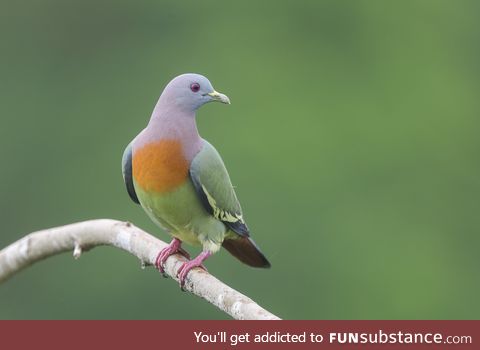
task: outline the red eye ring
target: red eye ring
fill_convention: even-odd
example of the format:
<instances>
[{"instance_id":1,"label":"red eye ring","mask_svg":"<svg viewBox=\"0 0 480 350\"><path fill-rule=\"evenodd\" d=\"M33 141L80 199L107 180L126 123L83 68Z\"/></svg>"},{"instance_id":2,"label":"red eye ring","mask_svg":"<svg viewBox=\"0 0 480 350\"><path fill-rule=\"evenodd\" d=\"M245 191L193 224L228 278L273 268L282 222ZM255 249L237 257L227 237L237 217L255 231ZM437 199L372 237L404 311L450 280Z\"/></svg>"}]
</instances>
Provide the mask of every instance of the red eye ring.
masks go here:
<instances>
[{"instance_id":1,"label":"red eye ring","mask_svg":"<svg viewBox=\"0 0 480 350\"><path fill-rule=\"evenodd\" d=\"M195 93L199 91L200 89L200 84L196 83L192 83L190 86L191 91Z\"/></svg>"}]
</instances>

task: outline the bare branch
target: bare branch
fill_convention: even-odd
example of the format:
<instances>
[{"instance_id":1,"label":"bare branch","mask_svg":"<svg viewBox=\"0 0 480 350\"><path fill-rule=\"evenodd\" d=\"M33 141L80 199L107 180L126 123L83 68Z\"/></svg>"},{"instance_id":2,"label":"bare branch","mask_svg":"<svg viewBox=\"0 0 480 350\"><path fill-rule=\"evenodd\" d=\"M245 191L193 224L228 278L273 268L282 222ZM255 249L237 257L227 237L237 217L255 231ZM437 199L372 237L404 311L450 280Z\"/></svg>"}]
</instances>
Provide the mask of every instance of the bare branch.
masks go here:
<instances>
[{"instance_id":1,"label":"bare branch","mask_svg":"<svg viewBox=\"0 0 480 350\"><path fill-rule=\"evenodd\" d=\"M105 245L114 246L132 254L140 259L143 265L153 265L158 252L167 244L129 223L106 219L99 219L72 224L40 231L29 234L23 238L0 251L0 284L22 269L38 261L59 253L72 250L74 258L79 258L82 253L96 246ZM231 316L236 319L279 320L279 318L261 307L249 298L226 285L202 269L196 268L189 273L185 285L185 289L206 300ZM178 281L175 273L185 260L183 256L176 254L168 258L164 269L168 275Z\"/></svg>"}]
</instances>

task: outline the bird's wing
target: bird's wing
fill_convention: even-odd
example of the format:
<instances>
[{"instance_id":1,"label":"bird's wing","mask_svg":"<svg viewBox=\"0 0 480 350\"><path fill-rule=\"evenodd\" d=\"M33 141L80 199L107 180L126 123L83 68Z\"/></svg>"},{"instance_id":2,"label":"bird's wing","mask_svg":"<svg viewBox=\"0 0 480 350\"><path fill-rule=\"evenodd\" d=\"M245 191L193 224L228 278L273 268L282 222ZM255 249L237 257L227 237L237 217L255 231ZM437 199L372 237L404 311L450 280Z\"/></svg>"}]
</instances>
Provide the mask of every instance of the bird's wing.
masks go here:
<instances>
[{"instance_id":1,"label":"bird's wing","mask_svg":"<svg viewBox=\"0 0 480 350\"><path fill-rule=\"evenodd\" d=\"M204 144L202 149L195 157L191 163L190 168L190 177L193 183L197 193L203 205L208 212L217 219L221 221L233 231L242 236L249 237L249 230L244 221L241 207L231 183L230 178L223 162L220 156L216 150L211 144L204 140Z\"/></svg>"},{"instance_id":2,"label":"bird's wing","mask_svg":"<svg viewBox=\"0 0 480 350\"><path fill-rule=\"evenodd\" d=\"M125 185L128 193L130 197L135 203L140 204L140 203L136 194L133 182L132 169L132 148L133 140L127 146L123 154L122 161L122 173Z\"/></svg>"},{"instance_id":3,"label":"bird's wing","mask_svg":"<svg viewBox=\"0 0 480 350\"><path fill-rule=\"evenodd\" d=\"M251 238L248 228L244 220L240 204L237 198L229 177L228 173L220 156L213 146L204 140L204 145L202 149L195 157L190 166L190 177L193 183L197 193L206 210L213 216L224 223L229 229L238 234L237 238L231 239L225 239L222 246L241 261L250 266L266 268L270 267L270 263Z\"/></svg>"}]
</instances>

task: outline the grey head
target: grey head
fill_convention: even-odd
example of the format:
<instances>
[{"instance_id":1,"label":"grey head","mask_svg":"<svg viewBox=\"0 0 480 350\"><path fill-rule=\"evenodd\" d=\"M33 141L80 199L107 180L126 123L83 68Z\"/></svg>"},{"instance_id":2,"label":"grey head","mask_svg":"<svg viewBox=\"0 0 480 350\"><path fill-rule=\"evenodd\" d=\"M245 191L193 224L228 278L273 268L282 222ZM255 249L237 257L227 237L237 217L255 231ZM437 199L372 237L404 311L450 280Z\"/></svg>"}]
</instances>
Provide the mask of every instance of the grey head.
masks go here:
<instances>
[{"instance_id":1,"label":"grey head","mask_svg":"<svg viewBox=\"0 0 480 350\"><path fill-rule=\"evenodd\" d=\"M187 73L176 77L168 83L159 99L158 107L166 107L169 109L175 106L176 108L181 109L187 112L193 112L206 103L216 101L223 103L230 104L229 98L225 95L214 90L213 86L207 78L201 75L192 73Z\"/></svg>"}]
</instances>

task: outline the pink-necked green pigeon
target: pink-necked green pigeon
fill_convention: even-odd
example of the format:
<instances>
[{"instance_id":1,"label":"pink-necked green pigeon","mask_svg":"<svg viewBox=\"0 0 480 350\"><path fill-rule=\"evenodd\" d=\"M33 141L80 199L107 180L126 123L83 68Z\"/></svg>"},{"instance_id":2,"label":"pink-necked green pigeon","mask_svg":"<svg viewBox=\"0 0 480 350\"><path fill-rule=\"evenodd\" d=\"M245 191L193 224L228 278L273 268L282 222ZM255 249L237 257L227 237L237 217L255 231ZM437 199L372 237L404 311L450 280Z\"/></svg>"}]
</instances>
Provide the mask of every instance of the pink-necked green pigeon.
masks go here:
<instances>
[{"instance_id":1,"label":"pink-necked green pigeon","mask_svg":"<svg viewBox=\"0 0 480 350\"><path fill-rule=\"evenodd\" d=\"M165 229L173 238L170 244L159 252L155 266L164 274L163 266L169 256L178 253L188 256L181 246L182 242L202 246L202 252L195 258L184 263L178 271L178 277L183 288L187 274L194 267L203 267L203 261L223 247L245 264L255 267L270 268L270 264L251 238L248 228L244 220L242 210L221 157L215 148L199 135L196 124L196 110L206 103L214 101L230 104L229 97L214 90L209 80L202 75L194 74L184 74L175 78L166 86L157 103L147 126L126 148L122 160L123 175L128 194L134 202L140 204L150 218L159 226Z\"/></svg>"}]
</instances>

